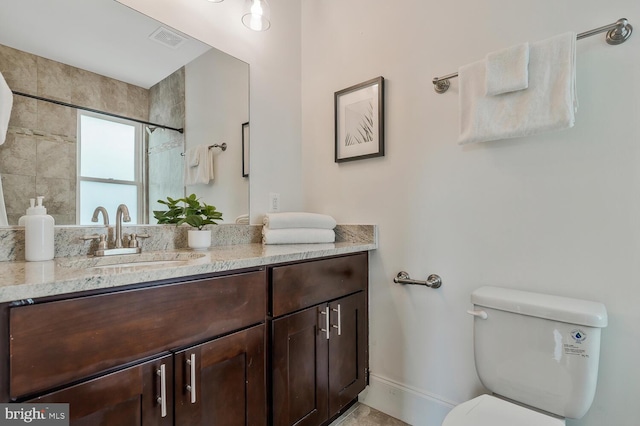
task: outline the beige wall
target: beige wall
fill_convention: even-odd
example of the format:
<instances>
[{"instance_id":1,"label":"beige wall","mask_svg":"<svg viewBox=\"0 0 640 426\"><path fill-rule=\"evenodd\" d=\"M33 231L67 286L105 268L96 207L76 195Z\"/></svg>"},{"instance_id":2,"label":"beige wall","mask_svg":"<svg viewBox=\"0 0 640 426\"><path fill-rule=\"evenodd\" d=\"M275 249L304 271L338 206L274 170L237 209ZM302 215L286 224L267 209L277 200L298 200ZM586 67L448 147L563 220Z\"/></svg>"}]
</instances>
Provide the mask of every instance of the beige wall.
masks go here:
<instances>
[{"instance_id":1,"label":"beige wall","mask_svg":"<svg viewBox=\"0 0 640 426\"><path fill-rule=\"evenodd\" d=\"M16 224L19 217L25 214L30 198L43 194L48 211L54 218L57 224L76 224L76 147L77 113L75 109L20 96L14 96L14 103L6 141L0 148L0 168L9 224ZM12 90L147 121L149 96L145 89L5 46L0 45L0 71Z\"/></svg>"}]
</instances>

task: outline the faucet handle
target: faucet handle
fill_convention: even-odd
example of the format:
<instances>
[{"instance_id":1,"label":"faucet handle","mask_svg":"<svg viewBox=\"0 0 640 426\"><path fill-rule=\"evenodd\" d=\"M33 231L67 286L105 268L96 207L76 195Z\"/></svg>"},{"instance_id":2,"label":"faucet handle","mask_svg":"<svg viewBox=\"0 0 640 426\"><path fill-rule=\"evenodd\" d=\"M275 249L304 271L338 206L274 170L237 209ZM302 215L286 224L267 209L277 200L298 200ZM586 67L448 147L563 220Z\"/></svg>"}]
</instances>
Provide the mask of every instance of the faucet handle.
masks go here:
<instances>
[{"instance_id":1,"label":"faucet handle","mask_svg":"<svg viewBox=\"0 0 640 426\"><path fill-rule=\"evenodd\" d=\"M136 238L147 238L151 237L147 234L139 234L133 233L130 235L129 244L129 248L134 248L139 247L139 242Z\"/></svg>"},{"instance_id":2,"label":"faucet handle","mask_svg":"<svg viewBox=\"0 0 640 426\"><path fill-rule=\"evenodd\" d=\"M107 249L106 235L104 234L92 234L88 235L85 235L81 237L81 239L86 241L91 240L98 240L98 250L102 250Z\"/></svg>"}]
</instances>

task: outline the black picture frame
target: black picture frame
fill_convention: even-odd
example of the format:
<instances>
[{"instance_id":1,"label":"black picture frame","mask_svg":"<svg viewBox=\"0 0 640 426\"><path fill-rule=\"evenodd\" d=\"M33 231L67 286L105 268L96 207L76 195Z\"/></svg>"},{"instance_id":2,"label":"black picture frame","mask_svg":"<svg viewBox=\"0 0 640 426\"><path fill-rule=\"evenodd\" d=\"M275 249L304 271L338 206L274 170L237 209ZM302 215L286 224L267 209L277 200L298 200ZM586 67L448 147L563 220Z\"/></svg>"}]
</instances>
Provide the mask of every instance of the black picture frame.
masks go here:
<instances>
[{"instance_id":1,"label":"black picture frame","mask_svg":"<svg viewBox=\"0 0 640 426\"><path fill-rule=\"evenodd\" d=\"M380 76L334 93L335 133L335 163L343 162L363 159L384 156L384 78Z\"/></svg>"},{"instance_id":2,"label":"black picture frame","mask_svg":"<svg viewBox=\"0 0 640 426\"><path fill-rule=\"evenodd\" d=\"M249 146L250 142L249 137L249 122L242 123L242 177L249 177Z\"/></svg>"}]
</instances>

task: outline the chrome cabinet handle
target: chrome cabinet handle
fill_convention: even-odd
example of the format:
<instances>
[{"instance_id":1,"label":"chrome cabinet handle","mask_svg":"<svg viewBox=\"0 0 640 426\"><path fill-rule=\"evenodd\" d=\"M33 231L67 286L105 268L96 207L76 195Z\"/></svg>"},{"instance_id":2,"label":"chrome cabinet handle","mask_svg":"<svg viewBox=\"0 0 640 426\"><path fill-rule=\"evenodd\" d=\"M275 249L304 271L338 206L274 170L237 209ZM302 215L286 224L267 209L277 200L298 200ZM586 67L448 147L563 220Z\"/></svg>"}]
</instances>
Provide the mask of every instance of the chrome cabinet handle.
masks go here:
<instances>
[{"instance_id":1,"label":"chrome cabinet handle","mask_svg":"<svg viewBox=\"0 0 640 426\"><path fill-rule=\"evenodd\" d=\"M159 369L156 372L160 379L160 396L156 399L161 408L161 417L167 417L166 394L166 373L165 364L161 364Z\"/></svg>"},{"instance_id":2,"label":"chrome cabinet handle","mask_svg":"<svg viewBox=\"0 0 640 426\"><path fill-rule=\"evenodd\" d=\"M339 337L341 334L341 306L339 303L337 309L333 308L332 309L333 312L337 312L338 317L338 321L337 325L332 325L332 327L337 329L338 335Z\"/></svg>"},{"instance_id":3,"label":"chrome cabinet handle","mask_svg":"<svg viewBox=\"0 0 640 426\"><path fill-rule=\"evenodd\" d=\"M330 309L327 305L324 310L320 311L320 314L325 316L325 328L320 328L320 332L321 331L326 333L326 339L329 340L330 336L330 328L329 309Z\"/></svg>"},{"instance_id":4,"label":"chrome cabinet handle","mask_svg":"<svg viewBox=\"0 0 640 426\"><path fill-rule=\"evenodd\" d=\"M185 361L190 368L190 383L187 384L186 389L190 392L191 396L191 404L196 403L196 365L195 354L191 354L190 357Z\"/></svg>"}]
</instances>

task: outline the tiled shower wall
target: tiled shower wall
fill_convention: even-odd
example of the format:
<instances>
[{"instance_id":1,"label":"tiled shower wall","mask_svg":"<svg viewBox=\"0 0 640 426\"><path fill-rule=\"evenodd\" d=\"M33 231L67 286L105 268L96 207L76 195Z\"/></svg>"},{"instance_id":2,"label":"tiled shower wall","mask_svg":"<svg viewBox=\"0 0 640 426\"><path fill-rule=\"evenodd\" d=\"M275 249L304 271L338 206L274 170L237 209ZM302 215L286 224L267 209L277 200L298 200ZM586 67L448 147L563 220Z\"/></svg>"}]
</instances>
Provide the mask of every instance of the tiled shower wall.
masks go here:
<instances>
[{"instance_id":1,"label":"tiled shower wall","mask_svg":"<svg viewBox=\"0 0 640 426\"><path fill-rule=\"evenodd\" d=\"M77 115L76 109L20 96L15 96L6 142L0 146L0 170L9 224L17 224L18 218L24 214L30 199L43 194L48 212L54 217L56 224L76 224L76 151ZM12 90L142 120L149 120L149 90L5 46L0 45L0 71Z\"/></svg>"},{"instance_id":2,"label":"tiled shower wall","mask_svg":"<svg viewBox=\"0 0 640 426\"><path fill-rule=\"evenodd\" d=\"M148 189L149 223L154 224L153 210L165 210L166 206L157 203L157 199L166 199L167 197L180 198L184 196L183 172L183 156L185 141L185 134L170 130L157 129L149 134L148 143L147 165L148 175L147 183ZM185 69L182 67L149 89L149 121L156 123L161 123L174 128L185 128Z\"/></svg>"}]
</instances>

